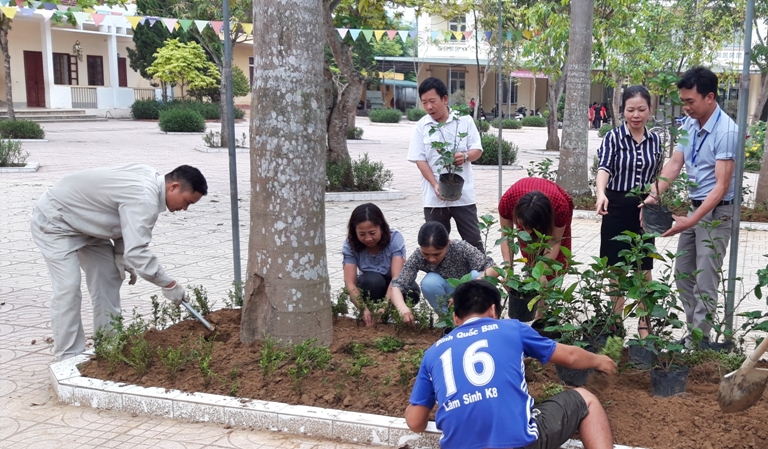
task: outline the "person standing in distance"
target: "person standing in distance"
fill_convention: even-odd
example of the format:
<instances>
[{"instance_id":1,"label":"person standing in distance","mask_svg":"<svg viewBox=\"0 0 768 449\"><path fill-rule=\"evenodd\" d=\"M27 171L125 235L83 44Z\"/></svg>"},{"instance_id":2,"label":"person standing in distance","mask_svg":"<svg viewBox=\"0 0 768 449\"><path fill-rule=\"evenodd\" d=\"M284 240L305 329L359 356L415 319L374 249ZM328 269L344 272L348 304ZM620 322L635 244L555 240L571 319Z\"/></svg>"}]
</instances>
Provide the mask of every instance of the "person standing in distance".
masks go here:
<instances>
[{"instance_id":1,"label":"person standing in distance","mask_svg":"<svg viewBox=\"0 0 768 449\"><path fill-rule=\"evenodd\" d=\"M429 77L419 85L419 94L422 106L428 114L418 121L413 132L408 153L408 160L416 164L422 176L422 196L424 208L425 221L436 221L442 223L450 235L452 217L456 223L456 227L462 239L484 252L481 235L479 230L472 167L471 162L480 158L482 154L481 138L471 116L460 116L450 111L448 91L444 83L439 78ZM461 198L455 201L441 200L438 181L439 175L437 163L439 155L430 143L439 141L451 143L451 149L457 143L454 155L454 165L462 168L460 174L464 180ZM430 130L441 122L446 124L437 132L430 134ZM466 137L458 137L466 132Z\"/></svg>"},{"instance_id":2,"label":"person standing in distance","mask_svg":"<svg viewBox=\"0 0 768 449\"><path fill-rule=\"evenodd\" d=\"M88 169L64 177L47 190L37 202L30 220L32 237L43 255L49 270L52 286L51 319L54 355L59 361L76 356L84 352L86 340L81 317L81 267L84 272L93 307L93 329L109 328L112 316L121 314L119 292L127 270L130 274L130 285L135 284L137 275L161 288L164 296L178 305L185 297L185 287L168 275L149 248L153 230L159 214L167 209L172 212L184 210L207 194L207 182L199 170L187 165L180 166L164 176L151 167L139 163L125 166Z\"/></svg>"},{"instance_id":3,"label":"person standing in distance","mask_svg":"<svg viewBox=\"0 0 768 449\"><path fill-rule=\"evenodd\" d=\"M485 281L476 280L458 285L454 293L454 330L431 346L424 355L405 414L406 424L413 432L424 432L431 411L436 403L435 425L444 433L439 442L442 449L498 449L503 448L558 449L578 430L585 449L607 449L613 447L613 440L607 416L597 397L583 388L568 390L536 404L528 392L525 376L525 357L531 357L574 369L594 369L612 375L616 373L616 364L609 356L593 354L577 347L557 343L541 336L533 329L517 320L498 320L496 313L501 304L499 289Z\"/></svg>"},{"instance_id":4,"label":"person standing in distance","mask_svg":"<svg viewBox=\"0 0 768 449\"><path fill-rule=\"evenodd\" d=\"M688 190L693 209L686 217L673 216L674 224L662 237L680 234L677 251L682 254L676 258L675 267L676 272L692 274L684 279L677 279L676 284L681 294L688 324L703 331L704 343L708 343L711 325L706 318L707 314L715 311L718 299L719 271L722 266L731 234L735 177L735 157L737 149L738 126L717 104L718 78L711 70L703 67L693 67L684 73L677 85L684 109L688 116L682 128L687 138L678 142L676 150L660 173L659 192L653 184L649 195L642 204L655 204L657 195L664 192L677 177L684 165L689 179L698 185ZM709 232L699 223L709 223L716 219L721 223Z\"/></svg>"}]
</instances>

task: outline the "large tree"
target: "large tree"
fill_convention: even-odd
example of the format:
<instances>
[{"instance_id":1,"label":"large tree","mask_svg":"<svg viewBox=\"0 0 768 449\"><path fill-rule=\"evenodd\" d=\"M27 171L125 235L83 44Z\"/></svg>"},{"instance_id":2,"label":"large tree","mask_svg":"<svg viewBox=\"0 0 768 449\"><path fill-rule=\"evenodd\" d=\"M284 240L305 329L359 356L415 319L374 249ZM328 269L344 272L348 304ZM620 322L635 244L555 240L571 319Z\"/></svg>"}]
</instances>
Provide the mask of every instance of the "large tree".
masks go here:
<instances>
[{"instance_id":1,"label":"large tree","mask_svg":"<svg viewBox=\"0 0 768 449\"><path fill-rule=\"evenodd\" d=\"M558 184L571 195L582 195L590 192L588 181L588 130L585 118L585 105L589 104L591 84L591 57L592 53L594 0L571 0L570 28L569 37L567 67L566 95L563 130L563 138L557 178Z\"/></svg>"},{"instance_id":2,"label":"large tree","mask_svg":"<svg viewBox=\"0 0 768 449\"><path fill-rule=\"evenodd\" d=\"M11 62L8 36L11 29L11 18L10 18L4 14L0 14L0 50L3 54L6 88L6 97L8 120L15 120L15 113L13 103L11 69Z\"/></svg>"},{"instance_id":3,"label":"large tree","mask_svg":"<svg viewBox=\"0 0 768 449\"><path fill-rule=\"evenodd\" d=\"M248 342L269 336L295 343L314 337L327 346L332 340L332 317L326 254L324 193L325 183L325 145L326 133L324 104L323 45L323 13L322 0L253 0L255 34L254 39L255 72L251 108L251 219L246 286L241 327L241 341Z\"/></svg>"}]
</instances>

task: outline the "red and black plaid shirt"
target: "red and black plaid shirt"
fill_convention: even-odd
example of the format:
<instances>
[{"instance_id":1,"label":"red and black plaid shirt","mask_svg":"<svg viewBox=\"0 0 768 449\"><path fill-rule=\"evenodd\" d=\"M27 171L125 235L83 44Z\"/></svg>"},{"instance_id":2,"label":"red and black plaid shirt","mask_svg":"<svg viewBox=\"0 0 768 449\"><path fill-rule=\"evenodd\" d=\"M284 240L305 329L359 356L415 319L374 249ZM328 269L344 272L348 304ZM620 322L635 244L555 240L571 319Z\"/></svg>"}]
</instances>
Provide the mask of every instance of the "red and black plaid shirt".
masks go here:
<instances>
[{"instance_id":1,"label":"red and black plaid shirt","mask_svg":"<svg viewBox=\"0 0 768 449\"><path fill-rule=\"evenodd\" d=\"M538 191L544 194L550 201L553 207L554 223L555 228L565 227L564 233L561 242L561 246L571 249L571 225L574 207L572 199L560 186L553 182L542 178L523 178L512 185L506 192L501 199L498 208L500 216L508 220L513 220L513 216L514 210L519 200L525 195L533 191ZM557 255L557 260L565 265L565 255L561 252ZM524 246L523 241L520 246Z\"/></svg>"}]
</instances>

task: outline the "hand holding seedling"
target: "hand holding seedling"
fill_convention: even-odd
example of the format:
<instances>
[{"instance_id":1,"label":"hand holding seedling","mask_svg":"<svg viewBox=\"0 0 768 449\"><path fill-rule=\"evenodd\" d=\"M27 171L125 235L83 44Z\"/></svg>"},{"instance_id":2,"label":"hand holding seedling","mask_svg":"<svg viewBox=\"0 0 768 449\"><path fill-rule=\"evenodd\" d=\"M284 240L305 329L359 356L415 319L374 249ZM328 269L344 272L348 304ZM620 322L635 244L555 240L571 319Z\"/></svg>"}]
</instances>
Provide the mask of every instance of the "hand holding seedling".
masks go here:
<instances>
[{"instance_id":1,"label":"hand holding seedling","mask_svg":"<svg viewBox=\"0 0 768 449\"><path fill-rule=\"evenodd\" d=\"M660 236L665 237L672 236L684 231L696 225L698 222L690 217L688 217L673 215L672 217L674 221L672 228L671 228Z\"/></svg>"},{"instance_id":2,"label":"hand holding seedling","mask_svg":"<svg viewBox=\"0 0 768 449\"><path fill-rule=\"evenodd\" d=\"M464 164L464 163L468 161L467 153L463 152L457 152L453 154L454 160L453 164L456 166L460 166Z\"/></svg>"}]
</instances>

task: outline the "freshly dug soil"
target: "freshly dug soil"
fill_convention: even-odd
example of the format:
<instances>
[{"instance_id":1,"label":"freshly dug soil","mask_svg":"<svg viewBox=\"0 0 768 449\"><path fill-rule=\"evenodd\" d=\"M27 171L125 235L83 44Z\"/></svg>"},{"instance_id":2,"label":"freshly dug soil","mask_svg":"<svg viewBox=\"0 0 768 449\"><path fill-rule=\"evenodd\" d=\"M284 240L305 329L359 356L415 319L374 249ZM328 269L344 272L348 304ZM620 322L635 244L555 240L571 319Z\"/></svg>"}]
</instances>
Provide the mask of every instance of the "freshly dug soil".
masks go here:
<instances>
[{"instance_id":1,"label":"freshly dug soil","mask_svg":"<svg viewBox=\"0 0 768 449\"><path fill-rule=\"evenodd\" d=\"M200 335L213 340L212 374L206 383L196 360L188 361L172 380L156 354L148 373L139 376L127 364L122 364L111 374L104 360L92 360L79 367L84 376L149 386L236 396L394 416L403 416L420 358L420 351L427 348L443 334L438 328L420 332L409 328L398 333L393 326L383 324L370 329L346 318L338 319L334 326L334 341L330 349L333 357L326 371L314 370L300 383L294 382L288 372L296 365L291 359L281 362L278 369L265 379L260 363L262 343L240 344L240 310L221 310L206 316L216 327L216 332L208 332L198 322L184 321L163 331L151 330L144 335L152 347L180 347L186 340L189 350L198 346ZM718 365L710 363L691 368L686 394L671 398L651 397L649 372L626 369L614 377L595 375L586 386L598 396L607 411L616 444L658 449L768 448L768 427L764 424L768 411L768 400L762 400L749 410L734 414L722 414L717 404L717 392L722 371ZM531 395L538 400L561 387L552 364L543 366L534 362L527 365L526 374ZM377 349L374 340L385 336L395 337L406 343L403 350L385 354ZM352 363L368 358L372 366L363 366L357 376Z\"/></svg>"}]
</instances>

